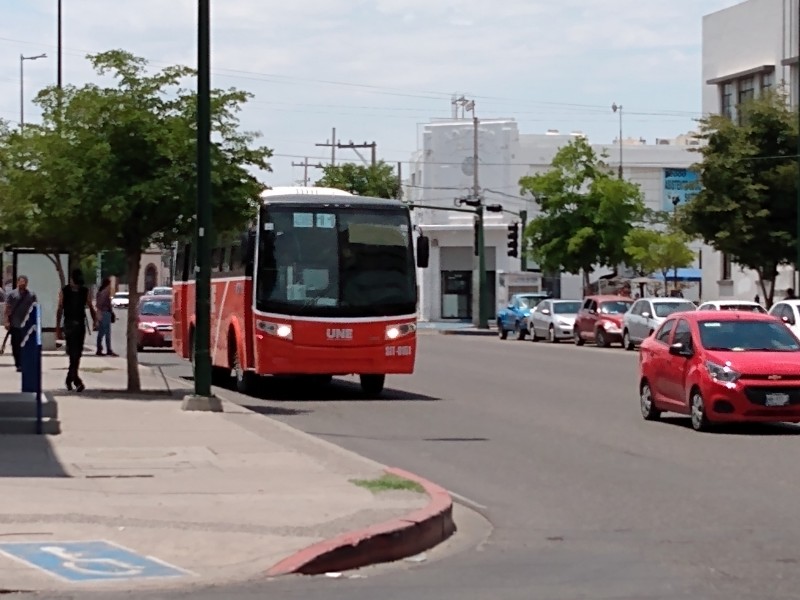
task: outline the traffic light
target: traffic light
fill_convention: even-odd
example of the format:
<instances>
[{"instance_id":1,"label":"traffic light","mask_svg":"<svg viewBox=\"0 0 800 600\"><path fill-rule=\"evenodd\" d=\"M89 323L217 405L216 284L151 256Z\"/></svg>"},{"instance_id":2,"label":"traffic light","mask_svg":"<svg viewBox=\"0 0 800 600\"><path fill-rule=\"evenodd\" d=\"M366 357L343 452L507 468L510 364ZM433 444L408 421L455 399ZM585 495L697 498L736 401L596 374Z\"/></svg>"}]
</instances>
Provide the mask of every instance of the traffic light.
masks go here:
<instances>
[{"instance_id":1,"label":"traffic light","mask_svg":"<svg viewBox=\"0 0 800 600\"><path fill-rule=\"evenodd\" d=\"M519 253L519 223L515 223L508 225L508 250L507 254L511 257L518 257Z\"/></svg>"}]
</instances>

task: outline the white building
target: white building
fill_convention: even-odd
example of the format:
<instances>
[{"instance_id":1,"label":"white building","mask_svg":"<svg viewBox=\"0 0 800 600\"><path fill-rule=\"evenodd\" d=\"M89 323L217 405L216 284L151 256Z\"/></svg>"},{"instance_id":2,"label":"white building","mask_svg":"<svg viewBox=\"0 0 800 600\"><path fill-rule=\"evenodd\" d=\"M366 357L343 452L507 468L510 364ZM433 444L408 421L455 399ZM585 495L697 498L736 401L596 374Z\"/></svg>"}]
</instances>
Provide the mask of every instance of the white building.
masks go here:
<instances>
[{"instance_id":1,"label":"white building","mask_svg":"<svg viewBox=\"0 0 800 600\"><path fill-rule=\"evenodd\" d=\"M425 320L456 319L469 320L477 309L477 282L473 281L473 270L475 266L473 214L418 208L413 210L414 223L431 237L430 267L420 272L420 319ZM562 134L552 130L544 134L520 134L514 119L480 120L478 132L478 184L487 205L501 204L506 211L527 210L529 222L538 213L534 199L520 197L519 179L523 176L547 171L557 150L581 133ZM424 128L421 149L414 155L403 196L411 202L443 208L455 208L456 198L469 196L473 188L473 156L474 130L472 119L455 119L427 124ZM641 186L647 206L657 210L674 210L672 198L685 199L685 192L678 188L692 175L686 169L699 158L690 148L697 143L691 136L682 136L673 140L657 140L653 145L637 139L623 140L622 160L625 177ZM489 306L494 312L497 276L498 272L516 272L520 270L520 259L508 256L508 224L520 221L517 215L506 213L485 213L486 261L490 295ZM577 275L563 275L555 285L550 281L542 284L565 298L580 298L582 294L581 278ZM594 145L596 152L607 154L606 162L615 169L619 166L620 149L616 139L612 144ZM699 271L695 268L685 270L687 278L699 281ZM593 277L609 273L598 269Z\"/></svg>"},{"instance_id":2,"label":"white building","mask_svg":"<svg viewBox=\"0 0 800 600\"><path fill-rule=\"evenodd\" d=\"M736 119L736 105L757 95L764 89L784 84L793 104L797 106L798 90L798 0L748 0L732 7L707 15L703 19L702 44L703 113L724 114ZM721 298L753 299L755 295L763 296L756 273L740 267L718 252L706 248L703 269L703 283L706 299ZM792 287L793 268L783 269L776 282L776 298L782 296L786 289Z\"/></svg>"}]
</instances>

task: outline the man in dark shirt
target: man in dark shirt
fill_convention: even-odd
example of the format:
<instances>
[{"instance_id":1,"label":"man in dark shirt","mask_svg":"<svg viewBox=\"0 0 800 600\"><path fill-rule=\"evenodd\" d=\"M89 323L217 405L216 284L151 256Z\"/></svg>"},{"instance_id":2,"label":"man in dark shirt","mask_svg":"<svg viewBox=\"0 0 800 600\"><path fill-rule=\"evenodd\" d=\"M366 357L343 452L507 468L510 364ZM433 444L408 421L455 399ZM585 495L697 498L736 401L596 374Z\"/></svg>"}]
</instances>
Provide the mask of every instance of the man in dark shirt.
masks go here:
<instances>
[{"instance_id":1,"label":"man in dark shirt","mask_svg":"<svg viewBox=\"0 0 800 600\"><path fill-rule=\"evenodd\" d=\"M36 295L28 289L28 278L22 274L17 281L17 288L10 292L6 299L6 311L5 316L6 326L10 333L13 356L17 372L21 372L21 346L24 335L23 326L26 320L29 311L37 299Z\"/></svg>"}]
</instances>

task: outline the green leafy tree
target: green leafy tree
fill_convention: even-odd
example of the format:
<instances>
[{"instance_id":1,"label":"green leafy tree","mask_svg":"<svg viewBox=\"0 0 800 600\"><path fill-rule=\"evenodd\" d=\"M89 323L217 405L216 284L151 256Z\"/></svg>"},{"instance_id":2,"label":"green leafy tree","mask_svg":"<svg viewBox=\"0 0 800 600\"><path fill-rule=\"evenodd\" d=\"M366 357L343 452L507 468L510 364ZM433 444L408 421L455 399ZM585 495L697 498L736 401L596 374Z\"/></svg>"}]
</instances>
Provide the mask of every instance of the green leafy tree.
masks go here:
<instances>
[{"instance_id":1,"label":"green leafy tree","mask_svg":"<svg viewBox=\"0 0 800 600\"><path fill-rule=\"evenodd\" d=\"M783 92L773 92L739 106L740 122L716 115L701 119L701 137L707 143L699 149L703 160L693 167L699 172L701 188L679 213L682 228L690 235L699 238L717 250L730 256L733 261L756 272L766 305L772 306L778 267L795 261L796 252L797 194L797 132L796 115L789 107Z\"/></svg>"},{"instance_id":2,"label":"green leafy tree","mask_svg":"<svg viewBox=\"0 0 800 600\"><path fill-rule=\"evenodd\" d=\"M641 276L646 276L658 271L663 275L666 287L669 273L676 269L690 266L694 260L694 253L688 246L688 239L684 234L674 231L659 231L637 227L630 230L624 241L624 249L628 257L627 263L636 269ZM678 289L677 281L674 281L674 290Z\"/></svg>"},{"instance_id":3,"label":"green leafy tree","mask_svg":"<svg viewBox=\"0 0 800 600\"><path fill-rule=\"evenodd\" d=\"M132 307L136 306L141 254L151 243L164 244L192 235L196 216L196 94L181 84L195 73L187 67L172 66L150 73L146 60L116 49L88 57L97 74L114 79L105 86L91 84L59 90L52 86L41 91L35 100L42 109L42 124L4 135L0 149L2 179L0 183L0 211L8 243L25 244L28 235L85 256L107 248L123 251ZM255 145L256 134L240 130L237 114L249 97L246 92L230 89L213 91L212 207L216 234L241 226L254 215L263 186L252 171L269 171L270 149ZM141 388L136 351L137 335L135 310L130 310L127 321L128 390L137 392Z\"/></svg>"},{"instance_id":4,"label":"green leafy tree","mask_svg":"<svg viewBox=\"0 0 800 600\"><path fill-rule=\"evenodd\" d=\"M316 182L316 186L334 188L364 196L384 198L399 198L401 185L398 177L395 173L393 167L382 161L380 161L374 165L360 165L352 163L347 163L339 165L324 166L322 178Z\"/></svg>"},{"instance_id":5,"label":"green leafy tree","mask_svg":"<svg viewBox=\"0 0 800 600\"><path fill-rule=\"evenodd\" d=\"M543 270L583 273L585 288L590 284L590 275L598 264L614 269L628 258L622 243L634 223L642 220L645 211L639 186L613 176L609 168L586 140L579 137L560 149L556 154L549 170L545 173L523 177L520 181L521 193L532 194L541 212L529 223L525 233L532 256L541 265Z\"/></svg>"}]
</instances>

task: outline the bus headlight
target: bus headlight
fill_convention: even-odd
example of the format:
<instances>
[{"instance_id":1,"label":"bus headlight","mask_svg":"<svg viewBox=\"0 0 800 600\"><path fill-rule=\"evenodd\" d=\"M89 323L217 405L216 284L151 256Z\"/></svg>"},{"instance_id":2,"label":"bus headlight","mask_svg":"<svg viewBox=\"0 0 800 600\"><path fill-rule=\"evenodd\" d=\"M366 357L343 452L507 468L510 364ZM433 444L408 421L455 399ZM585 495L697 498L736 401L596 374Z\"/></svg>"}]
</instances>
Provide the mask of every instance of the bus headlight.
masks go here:
<instances>
[{"instance_id":1,"label":"bus headlight","mask_svg":"<svg viewBox=\"0 0 800 600\"><path fill-rule=\"evenodd\" d=\"M385 334L386 339L390 341L395 340L413 333L416 331L416 323L406 323L408 324L392 325L387 326Z\"/></svg>"},{"instance_id":2,"label":"bus headlight","mask_svg":"<svg viewBox=\"0 0 800 600\"><path fill-rule=\"evenodd\" d=\"M292 326L287 324L279 324L262 321L257 321L257 328L258 330L273 336L288 340L292 340Z\"/></svg>"}]
</instances>

